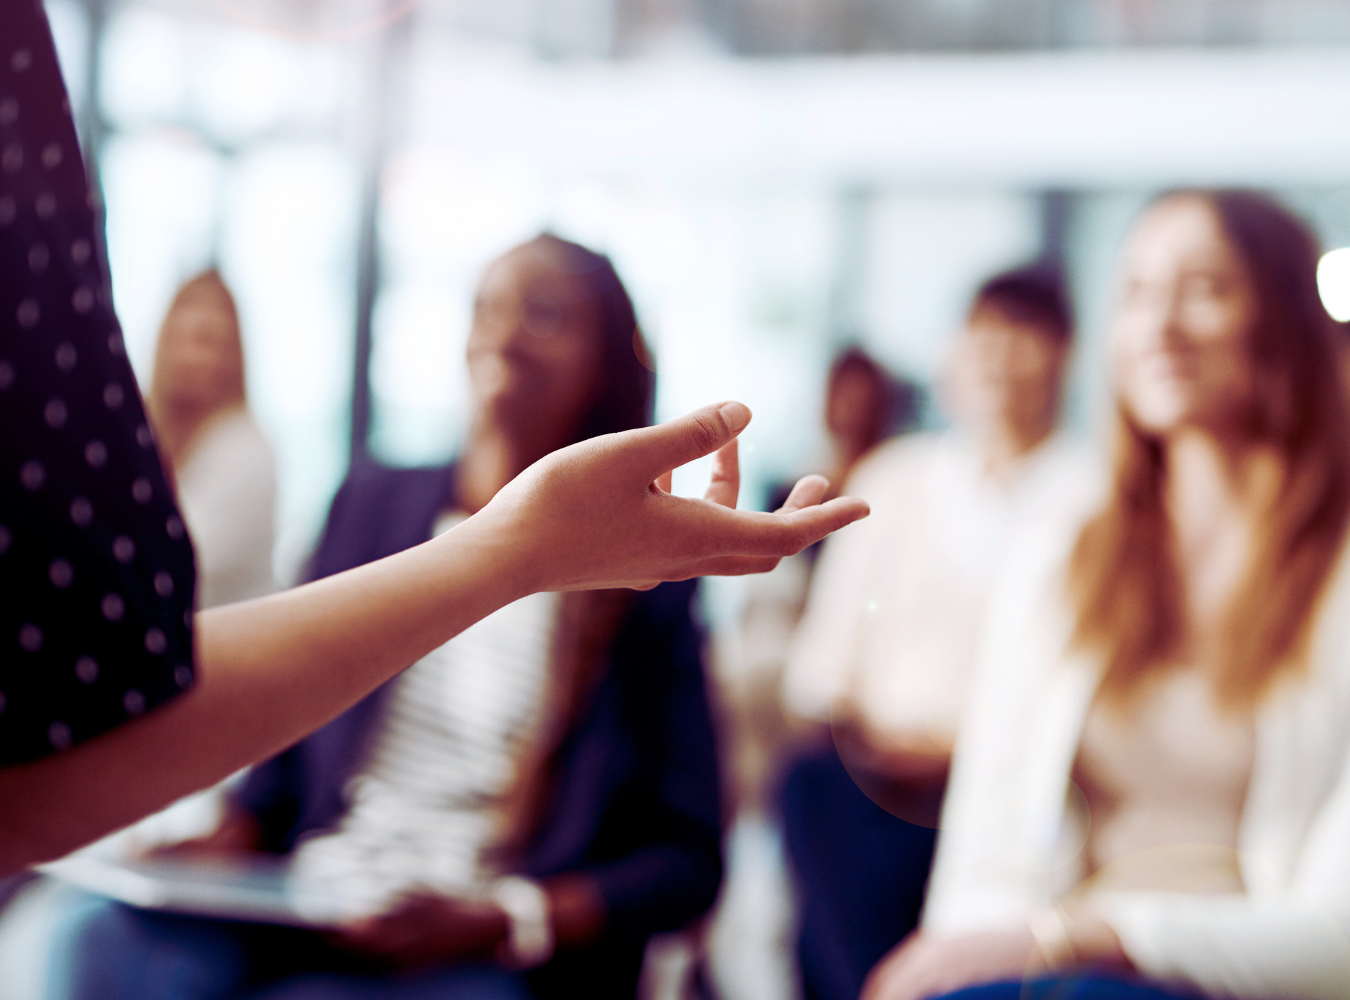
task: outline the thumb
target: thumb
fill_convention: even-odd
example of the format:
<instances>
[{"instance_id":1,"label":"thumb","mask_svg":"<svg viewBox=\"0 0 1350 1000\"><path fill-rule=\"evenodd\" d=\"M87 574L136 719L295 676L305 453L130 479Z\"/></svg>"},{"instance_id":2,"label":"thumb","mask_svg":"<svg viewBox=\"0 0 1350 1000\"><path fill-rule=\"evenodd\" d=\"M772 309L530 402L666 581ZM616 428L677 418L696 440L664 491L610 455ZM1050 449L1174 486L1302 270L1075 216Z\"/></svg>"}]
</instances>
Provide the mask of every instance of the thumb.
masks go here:
<instances>
[{"instance_id":1,"label":"thumb","mask_svg":"<svg viewBox=\"0 0 1350 1000\"><path fill-rule=\"evenodd\" d=\"M751 411L743 404L735 401L706 406L678 418L653 427L631 432L632 437L628 443L635 467L641 469L645 481L650 482L675 468L714 452L734 439L750 423Z\"/></svg>"}]
</instances>

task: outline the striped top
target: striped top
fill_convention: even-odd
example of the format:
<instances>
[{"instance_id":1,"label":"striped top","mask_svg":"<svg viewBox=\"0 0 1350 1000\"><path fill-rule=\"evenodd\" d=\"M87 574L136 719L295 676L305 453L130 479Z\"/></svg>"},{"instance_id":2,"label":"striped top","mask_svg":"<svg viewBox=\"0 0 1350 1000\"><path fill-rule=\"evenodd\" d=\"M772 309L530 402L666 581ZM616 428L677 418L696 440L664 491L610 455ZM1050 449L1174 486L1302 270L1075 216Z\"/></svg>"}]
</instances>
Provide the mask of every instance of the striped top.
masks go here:
<instances>
[{"instance_id":1,"label":"striped top","mask_svg":"<svg viewBox=\"0 0 1350 1000\"><path fill-rule=\"evenodd\" d=\"M541 725L559 595L544 593L524 598L481 620L410 667L395 682L367 762L348 784L349 809L336 831L306 840L297 850L295 864L299 877L319 879L351 900L354 912L378 912L400 894L417 888L459 895L495 876L482 857L502 833L504 797L513 789L518 763ZM461 514L443 516L434 527L438 535L465 518Z\"/></svg>"}]
</instances>

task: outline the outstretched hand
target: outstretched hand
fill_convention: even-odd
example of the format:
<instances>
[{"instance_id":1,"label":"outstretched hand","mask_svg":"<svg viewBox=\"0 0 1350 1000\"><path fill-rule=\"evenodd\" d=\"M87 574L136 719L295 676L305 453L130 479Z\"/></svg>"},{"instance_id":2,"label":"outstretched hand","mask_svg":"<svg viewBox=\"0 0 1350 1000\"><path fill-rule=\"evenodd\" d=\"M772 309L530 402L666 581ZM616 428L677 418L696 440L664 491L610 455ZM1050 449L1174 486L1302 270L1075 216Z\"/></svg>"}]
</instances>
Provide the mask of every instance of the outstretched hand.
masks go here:
<instances>
[{"instance_id":1,"label":"outstretched hand","mask_svg":"<svg viewBox=\"0 0 1350 1000\"><path fill-rule=\"evenodd\" d=\"M515 565L530 590L568 590L619 587L646 589L660 582L706 575L740 575L771 570L783 556L791 555L868 513L865 502L848 496L820 503L828 484L821 476L808 476L797 483L783 507L773 514L735 510L740 481L736 438L752 418L744 404L731 402L709 406L659 426L598 437L549 454L512 481L472 520L519 552ZM703 499L677 497L670 492L672 470L711 453L713 457L712 481Z\"/></svg>"}]
</instances>

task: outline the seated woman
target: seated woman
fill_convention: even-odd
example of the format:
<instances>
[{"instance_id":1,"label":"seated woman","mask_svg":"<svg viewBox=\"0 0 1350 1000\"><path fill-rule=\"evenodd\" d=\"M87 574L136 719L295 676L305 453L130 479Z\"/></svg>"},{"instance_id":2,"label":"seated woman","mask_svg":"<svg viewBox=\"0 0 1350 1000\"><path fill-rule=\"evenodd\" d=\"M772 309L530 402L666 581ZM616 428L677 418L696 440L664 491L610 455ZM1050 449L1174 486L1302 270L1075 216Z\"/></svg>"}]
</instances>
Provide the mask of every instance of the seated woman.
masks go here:
<instances>
[{"instance_id":1,"label":"seated woman","mask_svg":"<svg viewBox=\"0 0 1350 1000\"><path fill-rule=\"evenodd\" d=\"M1350 515L1350 419L1333 333L1316 288L1317 242L1300 222L1267 198L1239 191L1167 195L1142 214L1125 249L1112 334L1118 441L1113 488L1104 508L1084 525L1062 525L1022 551L989 623L984 667L959 739L923 926L875 969L864 994L871 1000L908 1000L968 988L971 996L1012 999L1066 989L1076 998L1198 993L1214 997L1350 997L1350 761L1350 567L1345 556Z\"/></svg>"},{"instance_id":2,"label":"seated woman","mask_svg":"<svg viewBox=\"0 0 1350 1000\"><path fill-rule=\"evenodd\" d=\"M234 297L216 270L209 270L183 283L173 299L161 326L146 405L160 453L194 544L197 573L197 608L201 610L257 597L274 591L272 561L275 522L276 466L272 448L248 409L242 336ZM128 845L146 845L193 836L211 828L219 818L221 787L201 791L118 834Z\"/></svg>"},{"instance_id":3,"label":"seated woman","mask_svg":"<svg viewBox=\"0 0 1350 1000\"><path fill-rule=\"evenodd\" d=\"M238 315L233 296L214 269L190 279L176 293L160 330L147 406L163 460L171 472L179 502L196 550L198 582L197 605L203 609L260 596L273 590L272 558L276 477L273 451L248 410L245 390L244 357Z\"/></svg>"},{"instance_id":4,"label":"seated woman","mask_svg":"<svg viewBox=\"0 0 1350 1000\"><path fill-rule=\"evenodd\" d=\"M328 934L162 915L99 901L71 916L53 966L57 998L369 997L633 997L647 938L690 921L711 906L721 875L717 763L689 582L649 590L534 595L503 608L433 652L324 729L251 773L223 826L197 850L257 850L290 854L297 869L365 903L369 915ZM337 494L311 575L326 576L419 544L484 506L512 477L547 453L574 441L649 423L655 379L644 366L632 303L607 259L547 234L510 252L488 267L479 290L467 355L477 409L468 444L449 468L397 470L375 465L357 467Z\"/></svg>"}]
</instances>

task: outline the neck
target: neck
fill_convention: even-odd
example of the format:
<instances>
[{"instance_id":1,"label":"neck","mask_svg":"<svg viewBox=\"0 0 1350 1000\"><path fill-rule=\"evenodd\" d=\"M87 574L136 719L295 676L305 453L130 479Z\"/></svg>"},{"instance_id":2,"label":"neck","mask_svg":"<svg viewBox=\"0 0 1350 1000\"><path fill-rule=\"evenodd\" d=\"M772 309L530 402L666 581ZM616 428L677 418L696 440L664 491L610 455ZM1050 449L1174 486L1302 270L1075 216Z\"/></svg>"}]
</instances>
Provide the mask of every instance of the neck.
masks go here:
<instances>
[{"instance_id":1,"label":"neck","mask_svg":"<svg viewBox=\"0 0 1350 1000\"><path fill-rule=\"evenodd\" d=\"M1258 527L1274 504L1283 478L1279 457L1270 449L1221 440L1204 431L1188 429L1170 436L1166 442L1164 501L1176 540L1179 565L1195 625L1216 619L1245 575L1253 554Z\"/></svg>"},{"instance_id":2,"label":"neck","mask_svg":"<svg viewBox=\"0 0 1350 1000\"><path fill-rule=\"evenodd\" d=\"M1254 521L1262 517L1272 502L1281 480L1279 459L1271 449L1222 441L1207 433L1197 430L1185 430L1169 437L1166 442L1165 503L1178 535L1203 534L1216 517Z\"/></svg>"},{"instance_id":3,"label":"neck","mask_svg":"<svg viewBox=\"0 0 1350 1000\"><path fill-rule=\"evenodd\" d=\"M189 454L193 440L197 434L213 415L226 407L203 406L194 402L152 399L148 406L155 428L156 437L164 456L172 466L180 466Z\"/></svg>"},{"instance_id":4,"label":"neck","mask_svg":"<svg viewBox=\"0 0 1350 1000\"><path fill-rule=\"evenodd\" d=\"M471 515L482 508L508 483L535 462L560 446L550 441L529 441L495 423L479 420L471 432L468 444L458 463L456 504Z\"/></svg>"},{"instance_id":5,"label":"neck","mask_svg":"<svg viewBox=\"0 0 1350 1000\"><path fill-rule=\"evenodd\" d=\"M1006 481L1020 461L1052 435L1055 422L1051 419L1024 424L1004 422L990 428L979 437L981 456L986 473L997 481Z\"/></svg>"}]
</instances>

